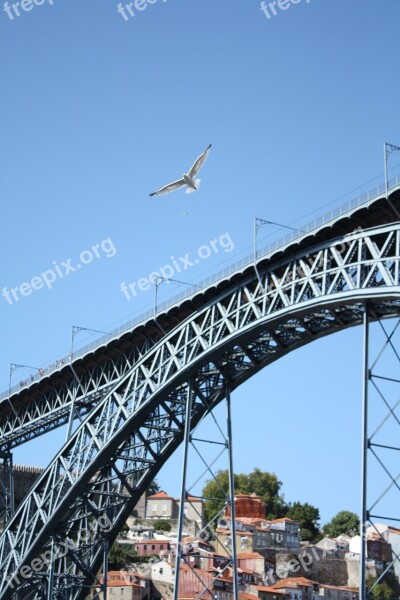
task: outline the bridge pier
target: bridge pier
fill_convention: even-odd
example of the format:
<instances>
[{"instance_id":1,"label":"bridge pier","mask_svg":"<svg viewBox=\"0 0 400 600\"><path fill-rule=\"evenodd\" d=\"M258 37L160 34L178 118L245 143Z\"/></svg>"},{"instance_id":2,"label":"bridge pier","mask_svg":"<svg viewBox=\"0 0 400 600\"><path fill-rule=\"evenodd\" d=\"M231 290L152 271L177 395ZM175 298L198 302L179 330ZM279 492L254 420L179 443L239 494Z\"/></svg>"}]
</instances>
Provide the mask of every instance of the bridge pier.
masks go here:
<instances>
[{"instance_id":1,"label":"bridge pier","mask_svg":"<svg viewBox=\"0 0 400 600\"><path fill-rule=\"evenodd\" d=\"M368 600L372 592L394 568L400 574L400 555L392 548L392 560L383 560L386 566L372 584L368 584L367 562L368 558L368 539L371 533L384 542L390 542L389 531L385 526L385 520L389 523L400 522L400 514L388 514L385 504L391 494L400 492L398 464L400 445L398 439L400 420L395 411L400 404L400 379L399 374L400 352L400 318L384 324L380 319L372 331L370 309L366 302L363 321L364 334L363 351L363 392L362 415L362 464L360 538L361 547L360 556L360 589L359 600Z\"/></svg>"},{"instance_id":2,"label":"bridge pier","mask_svg":"<svg viewBox=\"0 0 400 600\"><path fill-rule=\"evenodd\" d=\"M15 507L14 504L14 486L13 463L13 456L11 452L7 450L3 451L0 451L0 518L3 522L3 527L5 527L14 514Z\"/></svg>"},{"instance_id":3,"label":"bridge pier","mask_svg":"<svg viewBox=\"0 0 400 600\"><path fill-rule=\"evenodd\" d=\"M233 579L233 600L239 600L238 569L236 543L235 504L233 459L233 442L231 404L231 394L228 370L224 374L224 391L226 406L226 425L221 424L212 409L208 414L208 418L213 420L215 426L215 432L220 439L209 436L197 438L194 435L199 425L195 426L192 432L191 420L193 412L193 403L195 394L192 381L188 382L184 435L180 501L176 555L174 589L173 600L179 600L180 567L183 563L194 572L194 568L187 559L188 553L183 542L183 534L185 511L185 502L190 502L190 491L207 474L215 479L213 467L223 454L227 454L227 461L229 481L229 488L227 494L221 487L221 498L224 502L224 506L211 517L198 535L198 540L210 539L218 525L218 520L221 516L226 506L230 506L230 528L231 552L222 571L226 571L228 567L232 569ZM187 483L188 466L191 448L193 449L204 467L204 471L192 486L188 488ZM215 579L211 582L202 580L198 573L194 573L202 588L197 594L199 598L203 593L210 592ZM223 447L211 461L208 455L203 449L205 445Z\"/></svg>"}]
</instances>

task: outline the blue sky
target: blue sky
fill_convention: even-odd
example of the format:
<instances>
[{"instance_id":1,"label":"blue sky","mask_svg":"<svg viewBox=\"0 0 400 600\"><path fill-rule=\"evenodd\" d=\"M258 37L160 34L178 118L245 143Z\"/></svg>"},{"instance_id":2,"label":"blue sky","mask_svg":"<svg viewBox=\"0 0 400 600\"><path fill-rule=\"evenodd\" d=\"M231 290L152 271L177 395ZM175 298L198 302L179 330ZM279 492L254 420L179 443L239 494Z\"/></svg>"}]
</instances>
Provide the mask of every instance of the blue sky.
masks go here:
<instances>
[{"instance_id":1,"label":"blue sky","mask_svg":"<svg viewBox=\"0 0 400 600\"><path fill-rule=\"evenodd\" d=\"M252 220L256 216L291 225L304 223L332 205L383 181L383 141L400 144L399 88L398 75L400 6L397 0L305 0L267 20L257 0L159 0L126 21L118 12L116 0L52 0L10 19L0 3L0 37L2 93L0 99L0 160L2 166L0 216L0 288L13 288L70 259L72 265L97 243L99 257L54 283L12 302L0 295L0 387L7 387L11 361L40 367L69 352L72 324L104 331L153 305L152 288L126 300L119 284L136 281L177 257L195 253L200 246L227 233L235 246L229 253L222 249L181 275L185 281L196 281L252 250ZM324 522L342 508L359 509L361 330L353 330L322 340L283 359L247 383L234 396L236 471L249 471L255 466L278 473L287 500L307 501L319 507ZM190 197L179 191L167 197L149 198L148 193L186 171L197 155L212 141L213 149L202 173L201 189ZM16 462L44 465L60 441L57 433L16 451ZM177 494L176 466L180 459L173 457L158 479L169 492ZM267 242L285 231L263 227L259 242ZM160 287L161 299L185 289L171 284ZM75 340L80 345L94 338L82 332ZM392 159L393 173L399 173L400 156ZM18 370L14 382L27 373Z\"/></svg>"}]
</instances>

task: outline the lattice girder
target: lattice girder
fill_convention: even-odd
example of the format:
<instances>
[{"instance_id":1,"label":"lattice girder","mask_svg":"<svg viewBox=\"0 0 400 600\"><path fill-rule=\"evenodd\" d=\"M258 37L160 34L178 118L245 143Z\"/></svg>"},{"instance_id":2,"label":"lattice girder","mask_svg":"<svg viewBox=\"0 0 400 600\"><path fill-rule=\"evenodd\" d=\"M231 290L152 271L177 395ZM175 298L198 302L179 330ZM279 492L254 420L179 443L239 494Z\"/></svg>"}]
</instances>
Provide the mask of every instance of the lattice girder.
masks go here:
<instances>
[{"instance_id":1,"label":"lattice girder","mask_svg":"<svg viewBox=\"0 0 400 600\"><path fill-rule=\"evenodd\" d=\"M194 380L193 426L224 397L224 367L229 364L232 390L264 367L288 352L322 336L362 322L364 301L370 302L372 319L400 315L399 247L400 225L395 224L354 234L345 247L338 249L338 241L314 249L306 256L297 256L283 264L261 273L261 282L254 276L240 285L233 286L174 329L131 366L107 391L52 462L24 502L0 538L0 564L4 578L0 588L0 599L12 598L13 591L7 579L49 548L55 535L73 540L74 548L55 563L56 598L62 598L66 588L71 600L83 598L88 591L81 585L90 583L101 562L101 530L89 542L80 540L77 532L84 529L88 519L105 514L112 524L109 536L112 541L140 495L182 439L184 411L182 400L187 381ZM21 582L21 586L34 598L45 598L44 572Z\"/></svg>"}]
</instances>

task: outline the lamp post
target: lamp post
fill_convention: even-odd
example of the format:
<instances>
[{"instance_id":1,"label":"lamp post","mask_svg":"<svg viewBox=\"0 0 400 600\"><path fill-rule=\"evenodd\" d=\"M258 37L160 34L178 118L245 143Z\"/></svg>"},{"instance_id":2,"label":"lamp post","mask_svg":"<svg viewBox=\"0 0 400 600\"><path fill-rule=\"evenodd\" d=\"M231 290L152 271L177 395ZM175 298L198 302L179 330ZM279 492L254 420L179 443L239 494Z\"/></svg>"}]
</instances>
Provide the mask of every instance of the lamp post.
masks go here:
<instances>
[{"instance_id":1,"label":"lamp post","mask_svg":"<svg viewBox=\"0 0 400 600\"><path fill-rule=\"evenodd\" d=\"M38 367L34 367L32 366L14 363L10 363L9 383L9 398L10 396L11 390L12 376L15 370L22 368L26 368L32 370L38 370Z\"/></svg>"},{"instance_id":2,"label":"lamp post","mask_svg":"<svg viewBox=\"0 0 400 600\"><path fill-rule=\"evenodd\" d=\"M154 277L152 282L155 287L154 304L154 318L157 314L158 294L158 287L163 283L175 282L176 283L200 289L200 286L196 284L191 284L191 283L169 278L158 276L159 277Z\"/></svg>"},{"instance_id":3,"label":"lamp post","mask_svg":"<svg viewBox=\"0 0 400 600\"><path fill-rule=\"evenodd\" d=\"M79 385L79 379L73 366L74 340L76 335L83 331L87 331L104 334L108 334L108 332L96 330L90 328L77 326L73 325L72 328L71 343L70 362L70 366L74 376ZM75 405L76 393L74 393L67 427L66 442L70 438L72 431L72 427L75 414Z\"/></svg>"},{"instance_id":4,"label":"lamp post","mask_svg":"<svg viewBox=\"0 0 400 600\"><path fill-rule=\"evenodd\" d=\"M385 192L386 200L389 202L395 213L398 218L400 218L400 214L393 204L389 199L388 194L388 159L390 154L395 152L400 151L400 147L384 142L384 160Z\"/></svg>"},{"instance_id":5,"label":"lamp post","mask_svg":"<svg viewBox=\"0 0 400 600\"><path fill-rule=\"evenodd\" d=\"M73 325L72 327L71 346L71 362L73 358L73 354L74 340L76 335L83 331L88 331L96 333L106 334L107 336L108 332L97 330L95 330L90 328L77 326Z\"/></svg>"},{"instance_id":6,"label":"lamp post","mask_svg":"<svg viewBox=\"0 0 400 600\"><path fill-rule=\"evenodd\" d=\"M299 233L307 233L299 229L289 226L268 220L263 219L255 217L254 220L253 239L253 243L254 267L258 280L262 286L261 278L258 271L257 266L257 234L259 229L266 225L272 225L298 232Z\"/></svg>"}]
</instances>

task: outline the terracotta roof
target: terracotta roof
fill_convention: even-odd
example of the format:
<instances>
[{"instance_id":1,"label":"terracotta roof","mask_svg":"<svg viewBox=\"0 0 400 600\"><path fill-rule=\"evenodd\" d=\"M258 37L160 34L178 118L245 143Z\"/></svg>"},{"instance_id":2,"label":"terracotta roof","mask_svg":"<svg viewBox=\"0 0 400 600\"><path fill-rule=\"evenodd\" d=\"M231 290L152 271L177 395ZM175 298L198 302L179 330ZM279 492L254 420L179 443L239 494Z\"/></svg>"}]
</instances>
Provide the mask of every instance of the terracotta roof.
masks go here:
<instances>
[{"instance_id":1,"label":"terracotta roof","mask_svg":"<svg viewBox=\"0 0 400 600\"><path fill-rule=\"evenodd\" d=\"M271 520L270 523L289 523L298 524L298 523L289 518L285 517L286 518L282 518Z\"/></svg>"},{"instance_id":2,"label":"terracotta roof","mask_svg":"<svg viewBox=\"0 0 400 600\"><path fill-rule=\"evenodd\" d=\"M134 545L145 544L161 544L168 543L171 541L167 538L165 539L160 539L162 540L156 539L152 539L140 541L134 541L133 543Z\"/></svg>"},{"instance_id":3,"label":"terracotta roof","mask_svg":"<svg viewBox=\"0 0 400 600\"><path fill-rule=\"evenodd\" d=\"M242 531L237 531L236 529L236 535L253 536L253 534L252 532ZM226 533L224 534L229 535L231 534L231 530L225 529L216 529L216 533Z\"/></svg>"},{"instance_id":4,"label":"terracotta roof","mask_svg":"<svg viewBox=\"0 0 400 600\"><path fill-rule=\"evenodd\" d=\"M248 593L239 593L239 599L246 600L259 600L258 596L254 594Z\"/></svg>"},{"instance_id":5,"label":"terracotta roof","mask_svg":"<svg viewBox=\"0 0 400 600\"><path fill-rule=\"evenodd\" d=\"M340 590L349 591L353 593L357 593L358 595L359 590L358 588L354 588L345 586L335 586L323 584L321 582L320 587L321 587L334 590Z\"/></svg>"},{"instance_id":6,"label":"terracotta roof","mask_svg":"<svg viewBox=\"0 0 400 600\"><path fill-rule=\"evenodd\" d=\"M127 571L109 571L108 576L107 587L122 587L126 586L133 587L142 587L137 582L130 580L136 578L136 573L131 573ZM100 576L100 581L103 582L103 576Z\"/></svg>"},{"instance_id":7,"label":"terracotta roof","mask_svg":"<svg viewBox=\"0 0 400 600\"><path fill-rule=\"evenodd\" d=\"M388 529L389 532L395 534L399 534L400 536L400 529L395 528L391 526Z\"/></svg>"},{"instance_id":8,"label":"terracotta roof","mask_svg":"<svg viewBox=\"0 0 400 600\"><path fill-rule=\"evenodd\" d=\"M200 597L198 594L192 594L188 593L190 594L179 594L178 598L180 599L178 600L195 600L195 598L199 598L199 600L210 600L210 596L208 595L204 595L203 593Z\"/></svg>"},{"instance_id":9,"label":"terracotta roof","mask_svg":"<svg viewBox=\"0 0 400 600\"><path fill-rule=\"evenodd\" d=\"M249 553L242 553L238 555L238 559L252 559L250 558L259 559L264 559L264 557L260 554L256 552L251 552Z\"/></svg>"},{"instance_id":10,"label":"terracotta roof","mask_svg":"<svg viewBox=\"0 0 400 600\"><path fill-rule=\"evenodd\" d=\"M246 569L242 567L240 570L244 573L251 574L255 573L254 572L254 571L250 569Z\"/></svg>"},{"instance_id":11,"label":"terracotta roof","mask_svg":"<svg viewBox=\"0 0 400 600\"><path fill-rule=\"evenodd\" d=\"M260 517L238 517L237 516L236 521L246 524L252 524L266 522L268 525L269 521Z\"/></svg>"},{"instance_id":12,"label":"terracotta roof","mask_svg":"<svg viewBox=\"0 0 400 600\"><path fill-rule=\"evenodd\" d=\"M281 590L278 590L270 586L256 586L254 585L253 587L258 590L262 592L267 592L281 595L285 595L285 592Z\"/></svg>"},{"instance_id":13,"label":"terracotta roof","mask_svg":"<svg viewBox=\"0 0 400 600\"><path fill-rule=\"evenodd\" d=\"M288 578L282 579L271 586L276 589L289 588L296 589L300 586L301 587L308 587L313 586L317 582L301 577L296 578Z\"/></svg>"},{"instance_id":14,"label":"terracotta roof","mask_svg":"<svg viewBox=\"0 0 400 600\"><path fill-rule=\"evenodd\" d=\"M161 491L157 493L147 497L147 500L152 499L169 499L173 500L173 497L170 496L163 491Z\"/></svg>"},{"instance_id":15,"label":"terracotta roof","mask_svg":"<svg viewBox=\"0 0 400 600\"><path fill-rule=\"evenodd\" d=\"M193 502L203 502L203 499L200 497L188 496L185 499L185 503L186 501ZM175 498L176 502L180 502L180 498Z\"/></svg>"}]
</instances>

